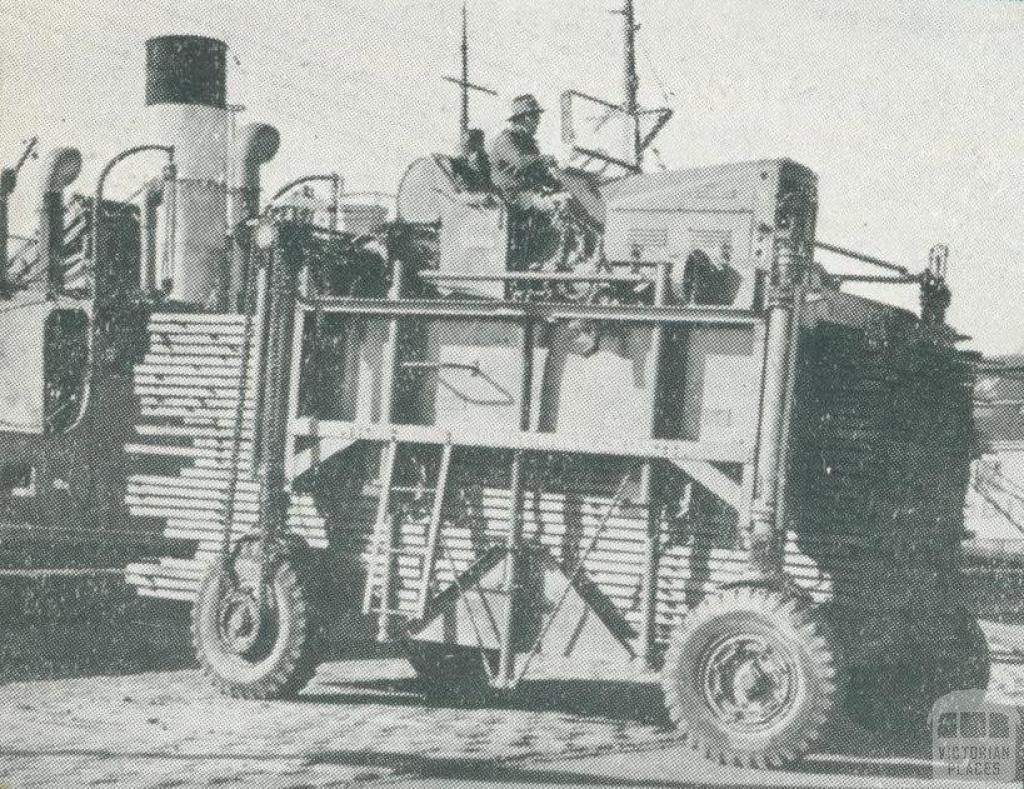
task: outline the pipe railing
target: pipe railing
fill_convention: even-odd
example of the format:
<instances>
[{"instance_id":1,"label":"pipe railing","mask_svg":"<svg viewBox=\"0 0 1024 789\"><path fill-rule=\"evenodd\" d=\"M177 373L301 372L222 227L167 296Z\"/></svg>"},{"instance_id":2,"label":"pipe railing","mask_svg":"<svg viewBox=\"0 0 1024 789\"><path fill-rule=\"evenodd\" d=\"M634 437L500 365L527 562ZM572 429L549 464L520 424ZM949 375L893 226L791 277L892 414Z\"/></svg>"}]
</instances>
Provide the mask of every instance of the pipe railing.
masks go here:
<instances>
[{"instance_id":1,"label":"pipe railing","mask_svg":"<svg viewBox=\"0 0 1024 789\"><path fill-rule=\"evenodd\" d=\"M175 150L173 145L146 144L129 148L114 156L102 169L98 178L94 196L92 238L92 252L94 265L100 254L103 196L106 179L114 168L123 161L135 155L146 152L162 151L168 156L168 165L173 171Z\"/></svg>"},{"instance_id":2,"label":"pipe railing","mask_svg":"<svg viewBox=\"0 0 1024 789\"><path fill-rule=\"evenodd\" d=\"M340 174L334 173L327 174L313 174L300 177L288 182L278 189L269 200L264 209L264 213L270 209L278 199L299 186L311 183L330 183L332 188L331 202L328 208L330 216L330 227L332 231L337 230L339 217L342 180Z\"/></svg>"}]
</instances>

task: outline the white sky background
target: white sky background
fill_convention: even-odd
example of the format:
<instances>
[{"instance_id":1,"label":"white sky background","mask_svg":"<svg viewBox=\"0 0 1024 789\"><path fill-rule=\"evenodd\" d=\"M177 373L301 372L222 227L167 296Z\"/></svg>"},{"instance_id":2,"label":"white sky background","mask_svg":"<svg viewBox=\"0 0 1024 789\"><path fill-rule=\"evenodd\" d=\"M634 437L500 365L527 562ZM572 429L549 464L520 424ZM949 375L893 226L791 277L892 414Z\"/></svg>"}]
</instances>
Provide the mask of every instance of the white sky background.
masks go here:
<instances>
[{"instance_id":1,"label":"white sky background","mask_svg":"<svg viewBox=\"0 0 1024 789\"><path fill-rule=\"evenodd\" d=\"M649 64L654 63L677 115L655 145L669 168L784 155L815 169L820 180L819 238L901 262L916 271L925 265L929 246L940 241L951 245L952 322L990 354L1024 349L1024 202L1022 109L1024 105L1024 2L891 0L638 0L642 101L651 105L665 102ZM452 148L458 121L458 91L438 77L458 72L459 0L293 0L287 3L223 0L0 0L0 160L12 165L24 139L36 133L44 149L59 144L76 144L87 158L78 189L91 192L100 166L123 147L141 141L145 38L172 32L218 36L229 43L229 101L246 105L242 120L270 121L282 131L282 149L264 174L269 191L300 174L338 170L350 189L394 191L405 166L422 153ZM491 136L500 128L510 96L530 90L549 108L540 135L553 150L558 140L558 95L568 86L617 100L621 97L621 18L607 13L619 0L470 0L472 79L500 90L503 98L473 97L473 121ZM13 232L31 232L37 163L27 164L15 200ZM917 289L863 291L914 307ZM127 194L139 183L142 171L126 169L111 191Z\"/></svg>"}]
</instances>

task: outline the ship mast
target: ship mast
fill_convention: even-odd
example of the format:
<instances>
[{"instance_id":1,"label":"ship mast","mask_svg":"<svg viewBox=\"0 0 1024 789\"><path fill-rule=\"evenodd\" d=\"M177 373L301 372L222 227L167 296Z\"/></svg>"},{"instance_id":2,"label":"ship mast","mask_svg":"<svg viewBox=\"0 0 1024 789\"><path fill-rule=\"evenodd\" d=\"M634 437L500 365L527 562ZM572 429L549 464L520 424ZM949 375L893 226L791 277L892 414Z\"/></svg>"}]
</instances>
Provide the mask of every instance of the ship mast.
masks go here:
<instances>
[{"instance_id":1,"label":"ship mast","mask_svg":"<svg viewBox=\"0 0 1024 789\"><path fill-rule=\"evenodd\" d=\"M461 104L460 127L461 131L466 131L469 127L469 57L467 11L467 3L463 2L461 18L462 23L461 52Z\"/></svg>"},{"instance_id":2,"label":"ship mast","mask_svg":"<svg viewBox=\"0 0 1024 789\"><path fill-rule=\"evenodd\" d=\"M638 169L642 166L642 152L640 128L640 115L638 107L639 79L636 67L636 33L639 28L635 21L633 0L625 0L625 5L620 12L624 18L624 96L623 109L627 117L627 150L631 152L631 160Z\"/></svg>"},{"instance_id":3,"label":"ship mast","mask_svg":"<svg viewBox=\"0 0 1024 789\"><path fill-rule=\"evenodd\" d=\"M472 89L484 93L497 96L497 92L487 87L470 82L469 77L469 52L467 4L463 1L461 13L462 22L461 47L461 79L443 75L442 80L458 85L461 89L460 138L465 131L470 128L469 94Z\"/></svg>"}]
</instances>

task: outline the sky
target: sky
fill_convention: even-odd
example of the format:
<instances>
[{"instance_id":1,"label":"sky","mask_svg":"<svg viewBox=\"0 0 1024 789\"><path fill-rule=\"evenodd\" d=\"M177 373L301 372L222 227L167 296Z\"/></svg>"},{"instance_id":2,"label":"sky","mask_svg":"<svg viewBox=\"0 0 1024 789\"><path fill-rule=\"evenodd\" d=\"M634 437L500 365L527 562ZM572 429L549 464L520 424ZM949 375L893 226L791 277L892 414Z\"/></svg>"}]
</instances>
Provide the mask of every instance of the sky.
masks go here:
<instances>
[{"instance_id":1,"label":"sky","mask_svg":"<svg viewBox=\"0 0 1024 789\"><path fill-rule=\"evenodd\" d=\"M992 354L1024 351L1024 202L1022 109L1024 98L1024 3L994 0L637 0L641 102L673 107L677 115L656 142L662 166L673 168L786 156L809 166L819 176L818 238L922 269L933 243L950 245L951 323L974 339L968 345ZM98 170L115 152L143 140L144 40L157 34L190 33L220 37L229 44L229 102L245 105L240 119L271 122L283 135L279 154L263 173L269 190L301 174L338 171L350 190L394 191L404 169L419 155L453 147L458 123L458 90L440 77L457 73L460 0L295 0L280 3L222 0L0 0L0 162L12 164L26 138L37 134L42 149L70 143L80 148L86 161L77 188L92 192ZM568 87L620 101L622 88L621 18L609 13L619 0L469 0L472 79L500 91L500 97L473 97L472 121L493 136L500 128L511 96L530 90L549 108L539 135L545 147L558 151L558 95ZM37 162L25 165L13 212L13 232L31 232ZM127 194L160 164L154 160L119 172L111 191ZM917 290L863 287L858 292L914 308ZM823 252L819 259L832 270L849 270Z\"/></svg>"}]
</instances>

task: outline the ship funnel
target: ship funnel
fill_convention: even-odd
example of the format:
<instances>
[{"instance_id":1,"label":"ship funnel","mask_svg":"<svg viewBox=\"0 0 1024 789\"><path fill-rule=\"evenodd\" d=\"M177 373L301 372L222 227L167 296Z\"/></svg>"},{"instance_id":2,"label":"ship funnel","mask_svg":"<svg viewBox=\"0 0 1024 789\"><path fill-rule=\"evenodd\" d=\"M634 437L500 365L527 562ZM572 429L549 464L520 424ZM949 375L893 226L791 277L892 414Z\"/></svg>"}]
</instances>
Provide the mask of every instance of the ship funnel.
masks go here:
<instances>
[{"instance_id":1,"label":"ship funnel","mask_svg":"<svg viewBox=\"0 0 1024 789\"><path fill-rule=\"evenodd\" d=\"M170 284L168 296L171 301L211 309L219 307L227 286L227 184L229 131L229 113L226 107L226 46L223 41L199 36L172 35L153 38L146 42L146 103L151 139L174 147L178 178L173 201L173 255L173 270L163 272L163 279Z\"/></svg>"}]
</instances>

